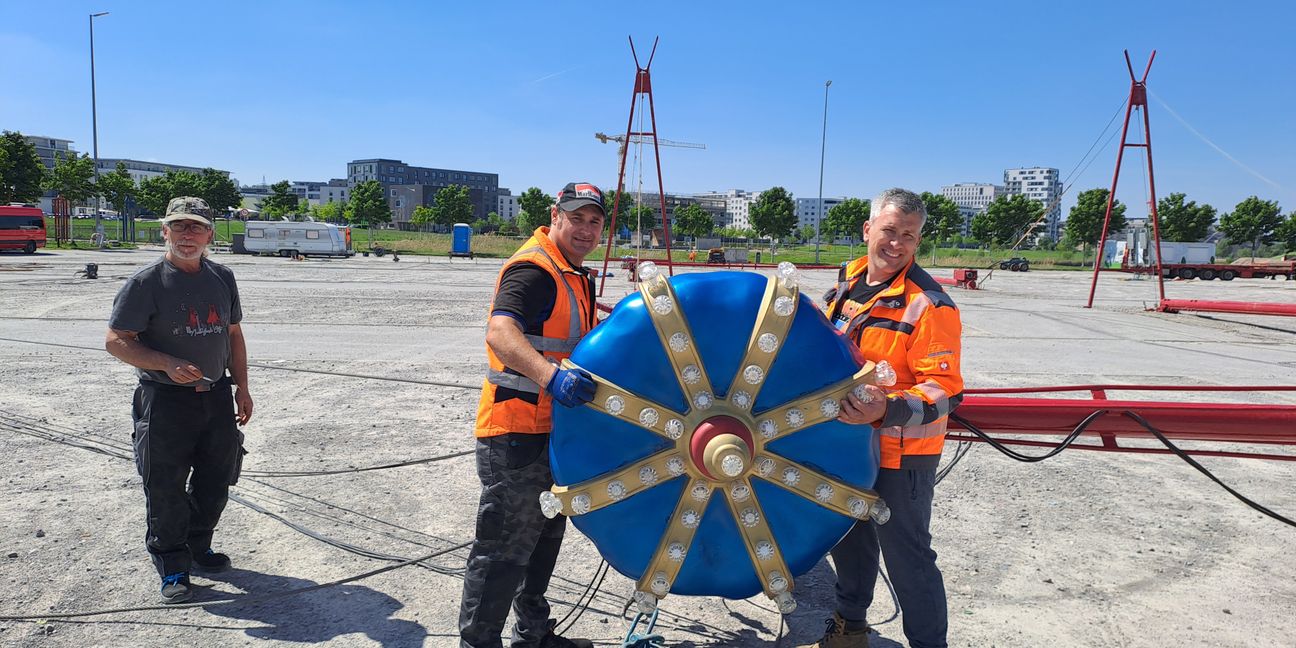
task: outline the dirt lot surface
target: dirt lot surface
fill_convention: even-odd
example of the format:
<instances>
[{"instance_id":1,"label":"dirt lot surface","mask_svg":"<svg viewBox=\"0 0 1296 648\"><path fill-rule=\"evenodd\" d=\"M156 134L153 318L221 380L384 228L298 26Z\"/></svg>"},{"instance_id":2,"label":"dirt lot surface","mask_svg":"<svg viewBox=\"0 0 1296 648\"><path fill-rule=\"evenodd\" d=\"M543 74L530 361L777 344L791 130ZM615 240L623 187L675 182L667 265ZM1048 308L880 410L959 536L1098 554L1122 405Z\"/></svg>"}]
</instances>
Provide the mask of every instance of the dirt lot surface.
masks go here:
<instances>
[{"instance_id":1,"label":"dirt lot surface","mask_svg":"<svg viewBox=\"0 0 1296 648\"><path fill-rule=\"evenodd\" d=\"M217 532L218 548L232 555L236 568L214 580L198 578L198 600L261 595L338 580L393 563L340 548L408 558L449 550L420 567L406 567L336 587L260 602L129 612L60 621L0 621L0 646L454 645L465 549L454 547L471 540L478 485L470 455L393 469L302 477L271 476L255 472L336 470L451 455L473 448L471 426L484 369L483 318L499 262L406 257L295 261L221 255L240 280L257 412L247 431L246 472ZM952 646L1291 646L1296 632L1296 530L1261 516L1173 456L1068 451L1040 464L1017 463L978 443L937 488L933 532L948 590ZM131 369L101 351L112 298L126 277L160 253L145 251L0 254L0 615L36 615L154 605L158 583L143 546L143 497L129 453ZM965 320L965 377L970 387L1113 383L1176 384L1184 391L1118 397L1296 404L1296 394L1199 394L1195 385L1296 384L1296 321L1285 318L1148 314L1156 284L1105 273L1094 310L1083 309L1089 276L1079 273L998 273L978 292L951 289ZM669 597L658 627L670 646L763 646L812 644L832 610L832 566L823 561L797 581L798 610L783 623L769 601ZM1221 480L1279 512L1296 518L1296 462L1203 458ZM623 608L633 583L612 572L569 633L616 647L626 630ZM590 541L571 530L550 592L560 619L580 597L601 562ZM1171 297L1296 302L1296 281L1173 282L1166 287ZM900 623L880 623L872 646L904 645ZM820 296L836 273L803 272L805 292ZM871 622L892 616L891 597L880 582ZM630 288L619 272L602 299L612 304ZM100 264L98 281L73 277L87 261Z\"/></svg>"}]
</instances>

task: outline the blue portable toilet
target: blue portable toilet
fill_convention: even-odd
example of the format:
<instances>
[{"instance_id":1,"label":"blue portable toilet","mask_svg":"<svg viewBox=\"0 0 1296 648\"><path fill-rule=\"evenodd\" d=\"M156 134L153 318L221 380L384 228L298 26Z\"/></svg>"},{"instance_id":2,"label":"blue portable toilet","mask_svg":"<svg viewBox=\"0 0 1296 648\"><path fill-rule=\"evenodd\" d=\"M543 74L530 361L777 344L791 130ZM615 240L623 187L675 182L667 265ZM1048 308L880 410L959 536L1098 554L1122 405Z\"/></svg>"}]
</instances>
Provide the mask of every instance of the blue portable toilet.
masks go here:
<instances>
[{"instance_id":1,"label":"blue portable toilet","mask_svg":"<svg viewBox=\"0 0 1296 648\"><path fill-rule=\"evenodd\" d=\"M457 223L453 226L452 239L452 246L450 257L463 257L472 258L471 244L470 246L472 230L470 225L465 223Z\"/></svg>"}]
</instances>

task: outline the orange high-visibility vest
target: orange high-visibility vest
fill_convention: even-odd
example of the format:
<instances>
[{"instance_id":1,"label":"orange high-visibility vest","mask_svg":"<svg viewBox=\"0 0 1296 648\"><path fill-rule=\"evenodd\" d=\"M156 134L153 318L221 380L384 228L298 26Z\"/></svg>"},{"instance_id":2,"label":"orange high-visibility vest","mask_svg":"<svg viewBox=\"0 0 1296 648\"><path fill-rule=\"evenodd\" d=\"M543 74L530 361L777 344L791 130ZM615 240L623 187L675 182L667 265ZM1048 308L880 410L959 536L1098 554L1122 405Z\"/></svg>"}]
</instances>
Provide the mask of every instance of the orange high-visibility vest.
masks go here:
<instances>
[{"instance_id":1,"label":"orange high-visibility vest","mask_svg":"<svg viewBox=\"0 0 1296 648\"><path fill-rule=\"evenodd\" d=\"M886 468L936 468L943 447L948 415L963 399L963 381L961 375L961 320L957 307L944 289L913 261L892 280L891 284L863 305L846 298L857 282L866 277L867 256L855 260L841 270L837 286L828 295L826 311L830 321L860 348L866 358L872 362L888 361L895 370L898 379L888 396L888 406L879 428L881 440L881 467Z\"/></svg>"},{"instance_id":2,"label":"orange high-visibility vest","mask_svg":"<svg viewBox=\"0 0 1296 648\"><path fill-rule=\"evenodd\" d=\"M524 334L532 347L552 362L557 363L568 356L595 322L593 305L589 296L590 279L572 267L548 236L549 226L541 226L505 263L496 282L496 291L505 270L518 263L529 262L545 270L553 279L556 285L555 303L548 319L544 322L541 336ZM551 429L552 399L543 387L520 373L506 366L487 344L489 366L479 402L475 432L476 437L487 437L510 433L548 433Z\"/></svg>"}]
</instances>

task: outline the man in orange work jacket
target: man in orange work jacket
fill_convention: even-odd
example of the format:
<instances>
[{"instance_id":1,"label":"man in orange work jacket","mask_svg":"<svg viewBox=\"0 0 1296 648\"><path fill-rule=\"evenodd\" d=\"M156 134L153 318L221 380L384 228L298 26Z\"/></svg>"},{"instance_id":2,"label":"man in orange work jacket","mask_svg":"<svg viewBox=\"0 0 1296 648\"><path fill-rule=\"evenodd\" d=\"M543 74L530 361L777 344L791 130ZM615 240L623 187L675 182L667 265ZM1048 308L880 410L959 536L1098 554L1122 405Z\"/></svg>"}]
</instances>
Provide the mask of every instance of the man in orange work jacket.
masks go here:
<instances>
[{"instance_id":1,"label":"man in orange work jacket","mask_svg":"<svg viewBox=\"0 0 1296 648\"><path fill-rule=\"evenodd\" d=\"M870 520L857 523L832 552L837 574L836 611L819 646L823 648L868 647L867 616L879 569L879 551L885 559L902 612L903 630L912 648L946 648L947 625L946 596L929 531L936 470L944 442L948 414L962 401L963 383L960 372L961 320L953 300L914 260L926 219L926 209L921 197L904 189L889 189L872 201L870 219L862 226L868 254L842 268L837 286L827 294L829 320L873 362L889 361L898 377L892 392L870 385L863 400L850 394L842 403L842 422L875 425L881 436L881 469L874 488L891 508L890 521L880 526Z\"/></svg>"},{"instance_id":2,"label":"man in orange work jacket","mask_svg":"<svg viewBox=\"0 0 1296 648\"><path fill-rule=\"evenodd\" d=\"M595 324L594 284L581 262L600 242L606 214L601 191L590 183L570 183L559 193L551 214L551 226L537 228L531 238L505 263L498 278L486 336L489 365L481 396L475 429L477 468L482 487L476 522L476 536L467 564L459 623L462 648L500 648L502 631L511 605L516 615L511 648L566 648L592 646L590 641L557 636L545 593L558 556L565 527L565 517L544 518L538 503L539 494L553 486L548 450L553 402L572 408L592 400L596 386L587 372L561 369L558 364Z\"/></svg>"}]
</instances>

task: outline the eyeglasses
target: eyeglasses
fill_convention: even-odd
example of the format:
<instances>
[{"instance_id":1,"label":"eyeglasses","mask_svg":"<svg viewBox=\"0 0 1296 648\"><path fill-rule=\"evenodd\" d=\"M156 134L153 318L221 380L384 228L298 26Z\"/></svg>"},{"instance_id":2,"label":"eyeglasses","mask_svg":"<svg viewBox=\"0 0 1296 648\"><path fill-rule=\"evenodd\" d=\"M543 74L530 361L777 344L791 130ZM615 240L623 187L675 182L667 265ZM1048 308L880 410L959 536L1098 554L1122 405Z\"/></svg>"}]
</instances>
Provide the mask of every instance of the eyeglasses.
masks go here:
<instances>
[{"instance_id":1,"label":"eyeglasses","mask_svg":"<svg viewBox=\"0 0 1296 648\"><path fill-rule=\"evenodd\" d=\"M210 231L210 226L194 221L176 221L168 224L168 228L172 231L178 233L193 233L200 234Z\"/></svg>"}]
</instances>

